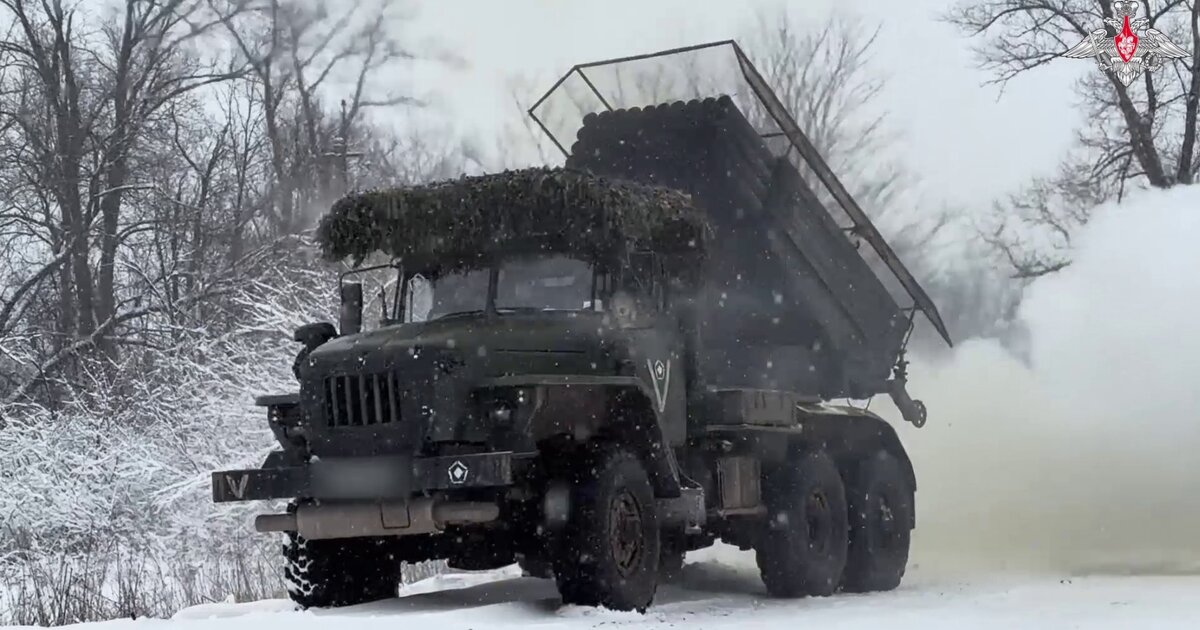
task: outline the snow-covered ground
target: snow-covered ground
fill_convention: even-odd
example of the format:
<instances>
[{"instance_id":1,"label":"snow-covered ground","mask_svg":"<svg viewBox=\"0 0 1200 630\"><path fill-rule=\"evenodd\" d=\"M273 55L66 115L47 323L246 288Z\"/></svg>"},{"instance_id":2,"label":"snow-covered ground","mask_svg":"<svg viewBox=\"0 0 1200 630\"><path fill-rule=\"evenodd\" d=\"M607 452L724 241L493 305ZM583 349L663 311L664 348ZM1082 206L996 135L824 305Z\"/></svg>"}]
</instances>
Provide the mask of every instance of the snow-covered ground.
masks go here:
<instances>
[{"instance_id":1,"label":"snow-covered ground","mask_svg":"<svg viewBox=\"0 0 1200 630\"><path fill-rule=\"evenodd\" d=\"M655 605L645 615L561 605L552 581L522 578L515 566L492 572L443 575L404 587L397 599L335 610L296 611L290 601L276 600L242 604L222 603L187 608L168 620L117 620L74 627L90 630L296 630L431 628L443 630L537 627L568 630L599 627L704 629L709 628L947 628L1194 628L1200 616L1200 576L1073 576L999 574L986 577L965 577L916 566L899 590L887 593L798 600L779 600L766 597L753 566L752 554L723 546L691 555L681 585L661 587Z\"/></svg>"}]
</instances>

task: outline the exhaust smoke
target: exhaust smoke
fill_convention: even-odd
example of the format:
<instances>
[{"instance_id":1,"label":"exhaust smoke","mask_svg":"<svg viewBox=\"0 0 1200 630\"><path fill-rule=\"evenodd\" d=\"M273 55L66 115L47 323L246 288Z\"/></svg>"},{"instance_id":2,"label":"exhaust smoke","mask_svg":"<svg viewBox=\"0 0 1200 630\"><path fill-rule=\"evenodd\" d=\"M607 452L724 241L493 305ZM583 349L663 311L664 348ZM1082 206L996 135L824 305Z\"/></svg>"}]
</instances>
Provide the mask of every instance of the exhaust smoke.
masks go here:
<instances>
[{"instance_id":1,"label":"exhaust smoke","mask_svg":"<svg viewBox=\"0 0 1200 630\"><path fill-rule=\"evenodd\" d=\"M948 361L934 364L914 355L909 390L928 404L930 421L922 430L906 424L888 399L878 396L871 407L894 423L913 459L918 479L918 521L911 563L924 569L1005 570L1047 570L1086 573L1167 573L1200 571L1200 186L1145 193L1118 206L1099 207L1090 223L1074 236L1073 264L1058 274L1033 282L1020 314L1032 334L1029 366L989 341L963 343Z\"/></svg>"}]
</instances>

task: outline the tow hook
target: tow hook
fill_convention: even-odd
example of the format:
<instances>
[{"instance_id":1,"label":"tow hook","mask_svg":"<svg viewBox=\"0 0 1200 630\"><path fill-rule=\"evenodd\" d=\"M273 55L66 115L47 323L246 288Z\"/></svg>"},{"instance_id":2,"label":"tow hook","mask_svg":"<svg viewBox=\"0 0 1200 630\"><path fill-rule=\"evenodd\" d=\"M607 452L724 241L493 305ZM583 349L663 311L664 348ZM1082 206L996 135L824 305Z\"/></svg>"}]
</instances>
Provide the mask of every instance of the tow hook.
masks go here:
<instances>
[{"instance_id":1,"label":"tow hook","mask_svg":"<svg viewBox=\"0 0 1200 630\"><path fill-rule=\"evenodd\" d=\"M922 401L911 398L906 389L906 382L902 379L888 380L888 391L904 420L911 423L914 427L919 428L925 426L927 418L927 407Z\"/></svg>"}]
</instances>

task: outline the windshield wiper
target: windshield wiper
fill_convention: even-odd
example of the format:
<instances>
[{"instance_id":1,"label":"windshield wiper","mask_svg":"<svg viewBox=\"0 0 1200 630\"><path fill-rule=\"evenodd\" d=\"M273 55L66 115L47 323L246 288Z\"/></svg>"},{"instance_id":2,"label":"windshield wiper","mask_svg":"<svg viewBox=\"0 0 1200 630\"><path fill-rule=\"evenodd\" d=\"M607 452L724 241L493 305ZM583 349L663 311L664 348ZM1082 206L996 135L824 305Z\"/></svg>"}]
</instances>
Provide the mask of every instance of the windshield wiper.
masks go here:
<instances>
[{"instance_id":1,"label":"windshield wiper","mask_svg":"<svg viewBox=\"0 0 1200 630\"><path fill-rule=\"evenodd\" d=\"M428 321L440 321L453 318L458 318L482 315L486 312L482 308L477 310L473 310L450 313L427 320Z\"/></svg>"},{"instance_id":2,"label":"windshield wiper","mask_svg":"<svg viewBox=\"0 0 1200 630\"><path fill-rule=\"evenodd\" d=\"M496 307L496 313L551 313L574 312L582 312L586 309L555 308L526 306L528 307Z\"/></svg>"}]
</instances>

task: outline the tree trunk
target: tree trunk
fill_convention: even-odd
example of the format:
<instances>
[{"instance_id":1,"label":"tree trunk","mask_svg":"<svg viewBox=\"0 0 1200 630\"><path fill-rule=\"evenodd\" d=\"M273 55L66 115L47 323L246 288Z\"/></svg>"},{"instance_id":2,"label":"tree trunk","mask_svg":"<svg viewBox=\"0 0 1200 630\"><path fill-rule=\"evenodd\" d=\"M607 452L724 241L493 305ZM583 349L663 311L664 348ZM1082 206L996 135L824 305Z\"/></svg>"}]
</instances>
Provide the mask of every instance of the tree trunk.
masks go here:
<instances>
[{"instance_id":1,"label":"tree trunk","mask_svg":"<svg viewBox=\"0 0 1200 630\"><path fill-rule=\"evenodd\" d=\"M1192 6L1190 20L1193 56L1191 62L1192 71L1189 92L1186 98L1183 137L1177 169L1176 179L1180 184L1189 185L1194 183L1196 171L1195 158L1195 148L1197 137L1198 112L1200 114L1200 1Z\"/></svg>"}]
</instances>

